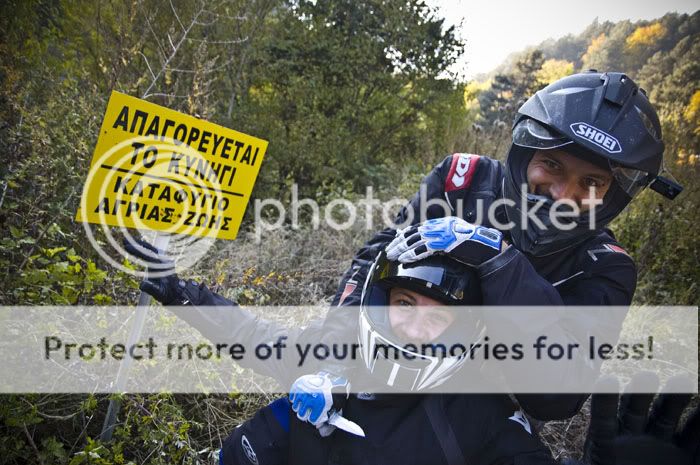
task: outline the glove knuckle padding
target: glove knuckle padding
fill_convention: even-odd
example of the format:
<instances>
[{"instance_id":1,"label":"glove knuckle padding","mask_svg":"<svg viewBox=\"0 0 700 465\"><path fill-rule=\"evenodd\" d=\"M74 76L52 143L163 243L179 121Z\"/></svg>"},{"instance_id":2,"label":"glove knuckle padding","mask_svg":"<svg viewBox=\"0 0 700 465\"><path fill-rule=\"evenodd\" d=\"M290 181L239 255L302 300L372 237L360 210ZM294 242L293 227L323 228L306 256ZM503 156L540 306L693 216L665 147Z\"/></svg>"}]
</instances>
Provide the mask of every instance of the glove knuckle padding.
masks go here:
<instances>
[{"instance_id":1,"label":"glove knuckle padding","mask_svg":"<svg viewBox=\"0 0 700 465\"><path fill-rule=\"evenodd\" d=\"M421 240L421 235L417 233L413 234L406 239L405 242L405 246L409 247Z\"/></svg>"},{"instance_id":2,"label":"glove knuckle padding","mask_svg":"<svg viewBox=\"0 0 700 465\"><path fill-rule=\"evenodd\" d=\"M663 440L670 440L673 436L678 422L683 411L689 402L691 398L690 394L660 394L653 404L647 427L647 432L656 437Z\"/></svg>"},{"instance_id":3,"label":"glove knuckle padding","mask_svg":"<svg viewBox=\"0 0 700 465\"><path fill-rule=\"evenodd\" d=\"M415 249L411 249L403 253L399 256L398 260L403 263L410 263L414 262L418 260L418 257L416 256Z\"/></svg>"},{"instance_id":4,"label":"glove knuckle padding","mask_svg":"<svg viewBox=\"0 0 700 465\"><path fill-rule=\"evenodd\" d=\"M646 428L648 409L653 399L654 394L624 394L622 397L619 416L620 420L620 432L623 434L641 434Z\"/></svg>"},{"instance_id":5,"label":"glove knuckle padding","mask_svg":"<svg viewBox=\"0 0 700 465\"><path fill-rule=\"evenodd\" d=\"M416 247L413 251L416 257L424 255L424 254L428 254L429 250L427 244L424 243Z\"/></svg>"},{"instance_id":6,"label":"glove knuckle padding","mask_svg":"<svg viewBox=\"0 0 700 465\"><path fill-rule=\"evenodd\" d=\"M689 416L682 430L678 434L676 439L678 446L687 451L694 460L694 464L696 465L700 464L700 405L698 405Z\"/></svg>"}]
</instances>

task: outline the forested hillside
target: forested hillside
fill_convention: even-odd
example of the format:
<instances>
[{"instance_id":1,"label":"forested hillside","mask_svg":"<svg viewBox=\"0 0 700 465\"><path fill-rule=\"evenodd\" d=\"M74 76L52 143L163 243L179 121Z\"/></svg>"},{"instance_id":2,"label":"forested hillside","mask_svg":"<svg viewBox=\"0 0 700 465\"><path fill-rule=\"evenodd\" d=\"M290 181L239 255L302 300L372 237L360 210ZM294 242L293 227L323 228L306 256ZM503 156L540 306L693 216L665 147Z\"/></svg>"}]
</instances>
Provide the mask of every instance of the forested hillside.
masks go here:
<instances>
[{"instance_id":1,"label":"forested hillside","mask_svg":"<svg viewBox=\"0 0 700 465\"><path fill-rule=\"evenodd\" d=\"M452 151L479 153L505 159L513 114L526 96L563 75L590 68L624 71L645 88L662 116L667 169L686 189L673 203L647 191L612 226L638 264L639 276L636 303L700 305L700 237L697 232L700 191L700 15L669 14L654 21L593 22L582 34L549 41L513 57L485 81L460 82L449 72L465 46L458 34L420 0L309 1L239 0L212 2L136 0L129 2L19 0L2 2L0 15L0 305L135 304L138 282L128 274L113 271L87 243L82 226L73 221L109 94L115 89L270 141L253 196L289 202L291 184L299 184L299 195L326 203L339 196L356 199L371 185L378 197L409 196L432 166ZM206 463L229 431L269 398L234 393L229 396L126 395L114 442L102 445L97 440L108 403L104 395L0 396L0 463ZM329 300L353 252L371 235L359 227L340 233L308 226L267 237L261 246L251 239L252 212L249 207L238 240L217 245L188 276L216 285L227 296L249 304L304 304ZM546 439L556 453L579 446L584 425L579 418L575 424L554 425Z\"/></svg>"}]
</instances>

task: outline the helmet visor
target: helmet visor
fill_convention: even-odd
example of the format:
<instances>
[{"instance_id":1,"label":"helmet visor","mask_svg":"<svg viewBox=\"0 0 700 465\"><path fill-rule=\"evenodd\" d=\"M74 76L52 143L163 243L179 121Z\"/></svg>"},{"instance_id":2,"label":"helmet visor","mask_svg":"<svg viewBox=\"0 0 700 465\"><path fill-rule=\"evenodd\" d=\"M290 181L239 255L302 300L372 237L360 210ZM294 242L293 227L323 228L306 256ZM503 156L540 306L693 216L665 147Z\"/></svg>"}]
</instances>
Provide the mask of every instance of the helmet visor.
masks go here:
<instances>
[{"instance_id":1,"label":"helmet visor","mask_svg":"<svg viewBox=\"0 0 700 465\"><path fill-rule=\"evenodd\" d=\"M481 296L479 284L475 274L464 266L442 256L430 257L415 263L409 263L405 264L388 260L383 252L378 259L370 284L376 283L386 286L406 288L438 300L445 304L480 304Z\"/></svg>"},{"instance_id":2,"label":"helmet visor","mask_svg":"<svg viewBox=\"0 0 700 465\"><path fill-rule=\"evenodd\" d=\"M537 149L551 149L568 145L573 143L572 140L551 129L535 120L529 118L525 118L518 122L513 130L513 143L522 147Z\"/></svg>"},{"instance_id":3,"label":"helmet visor","mask_svg":"<svg viewBox=\"0 0 700 465\"><path fill-rule=\"evenodd\" d=\"M597 164L588 150L580 148L569 138L560 134L534 119L526 118L518 122L513 130L513 143L521 147L544 150L572 145L565 150L586 160ZM598 158L603 164L598 166L609 166L615 180L622 190L632 198L647 186L650 181L649 173L617 164L611 161L605 162L602 157Z\"/></svg>"},{"instance_id":4,"label":"helmet visor","mask_svg":"<svg viewBox=\"0 0 700 465\"><path fill-rule=\"evenodd\" d=\"M646 187L650 181L650 176L647 172L631 168L618 165L611 163L611 169L615 180L620 187L624 191L632 198Z\"/></svg>"}]
</instances>

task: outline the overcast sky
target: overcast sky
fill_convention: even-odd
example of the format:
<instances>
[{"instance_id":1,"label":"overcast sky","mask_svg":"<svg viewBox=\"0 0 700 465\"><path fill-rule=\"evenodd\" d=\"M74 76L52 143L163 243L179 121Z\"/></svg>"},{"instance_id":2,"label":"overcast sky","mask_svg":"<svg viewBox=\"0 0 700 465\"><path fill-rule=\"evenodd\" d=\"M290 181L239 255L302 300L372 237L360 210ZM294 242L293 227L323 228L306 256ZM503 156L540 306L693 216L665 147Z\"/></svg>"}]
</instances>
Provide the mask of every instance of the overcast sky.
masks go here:
<instances>
[{"instance_id":1,"label":"overcast sky","mask_svg":"<svg viewBox=\"0 0 700 465\"><path fill-rule=\"evenodd\" d=\"M467 78L489 71L497 66L512 52L520 50L529 45L535 45L550 37L558 38L570 33L578 34L597 17L602 21L636 20L658 18L668 12L691 13L700 9L700 0L652 0L589 0L577 2L565 2L553 0L428 0L428 4L438 6L449 23L456 24L463 20L462 35L467 41L467 47L458 70Z\"/></svg>"}]
</instances>

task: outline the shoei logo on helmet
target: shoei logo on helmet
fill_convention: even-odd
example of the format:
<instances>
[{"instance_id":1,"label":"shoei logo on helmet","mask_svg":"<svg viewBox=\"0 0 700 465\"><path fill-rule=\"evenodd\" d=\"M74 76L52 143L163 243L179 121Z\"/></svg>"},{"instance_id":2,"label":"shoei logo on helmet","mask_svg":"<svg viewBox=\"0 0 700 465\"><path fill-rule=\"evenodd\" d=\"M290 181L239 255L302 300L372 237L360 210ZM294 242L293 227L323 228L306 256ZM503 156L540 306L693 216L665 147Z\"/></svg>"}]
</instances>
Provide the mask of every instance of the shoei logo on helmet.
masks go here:
<instances>
[{"instance_id":1,"label":"shoei logo on helmet","mask_svg":"<svg viewBox=\"0 0 700 465\"><path fill-rule=\"evenodd\" d=\"M621 146L618 140L606 133L594 127L582 122L570 124L570 127L574 133L574 134L595 144L610 153L618 153L622 151Z\"/></svg>"}]
</instances>

